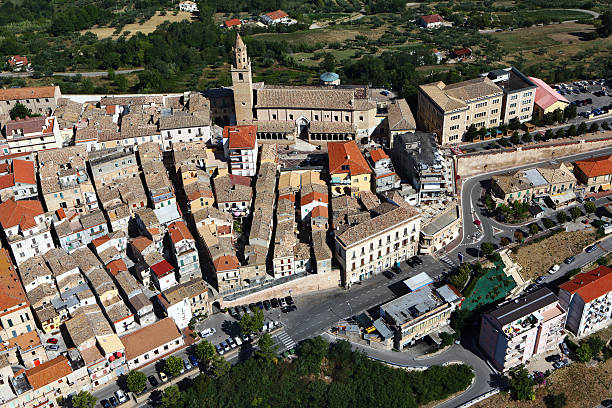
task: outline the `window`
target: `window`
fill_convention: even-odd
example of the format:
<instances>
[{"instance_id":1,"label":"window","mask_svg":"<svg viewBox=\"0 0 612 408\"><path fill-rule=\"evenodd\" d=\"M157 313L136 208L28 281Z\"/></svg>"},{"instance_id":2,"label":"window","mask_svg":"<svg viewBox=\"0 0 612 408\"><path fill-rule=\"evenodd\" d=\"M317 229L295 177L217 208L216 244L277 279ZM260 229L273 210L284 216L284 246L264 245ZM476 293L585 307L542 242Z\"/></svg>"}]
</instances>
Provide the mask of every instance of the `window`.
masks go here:
<instances>
[{"instance_id":1,"label":"window","mask_svg":"<svg viewBox=\"0 0 612 408\"><path fill-rule=\"evenodd\" d=\"M499 109L495 108L497 109L492 109L491 112L491 114L497 114L499 111Z\"/></svg>"},{"instance_id":2,"label":"window","mask_svg":"<svg viewBox=\"0 0 612 408\"><path fill-rule=\"evenodd\" d=\"M454 125L450 127L450 129L451 131L456 130L458 130L460 126L461 125Z\"/></svg>"},{"instance_id":3,"label":"window","mask_svg":"<svg viewBox=\"0 0 612 408\"><path fill-rule=\"evenodd\" d=\"M452 121L460 119L460 115L455 115L451 116L450 120Z\"/></svg>"},{"instance_id":4,"label":"window","mask_svg":"<svg viewBox=\"0 0 612 408\"><path fill-rule=\"evenodd\" d=\"M289 117L290 120L293 120L293 114L290 114Z\"/></svg>"},{"instance_id":5,"label":"window","mask_svg":"<svg viewBox=\"0 0 612 408\"><path fill-rule=\"evenodd\" d=\"M512 95L511 98L511 100L516 100L518 97L518 95Z\"/></svg>"},{"instance_id":6,"label":"window","mask_svg":"<svg viewBox=\"0 0 612 408\"><path fill-rule=\"evenodd\" d=\"M238 73L238 78L241 82L244 78L243 77L243 73Z\"/></svg>"},{"instance_id":7,"label":"window","mask_svg":"<svg viewBox=\"0 0 612 408\"><path fill-rule=\"evenodd\" d=\"M363 121L364 120L363 116L360 115L359 118L360 121Z\"/></svg>"},{"instance_id":8,"label":"window","mask_svg":"<svg viewBox=\"0 0 612 408\"><path fill-rule=\"evenodd\" d=\"M495 124L497 121L497 119L491 119L490 122L490 124Z\"/></svg>"},{"instance_id":9,"label":"window","mask_svg":"<svg viewBox=\"0 0 612 408\"><path fill-rule=\"evenodd\" d=\"M516 103L512 103L508 106L510 106L510 108L515 108L517 104Z\"/></svg>"},{"instance_id":10,"label":"window","mask_svg":"<svg viewBox=\"0 0 612 408\"><path fill-rule=\"evenodd\" d=\"M487 106L488 103L485 101L486 102L481 102L476 104L476 107L477 109L480 108Z\"/></svg>"}]
</instances>

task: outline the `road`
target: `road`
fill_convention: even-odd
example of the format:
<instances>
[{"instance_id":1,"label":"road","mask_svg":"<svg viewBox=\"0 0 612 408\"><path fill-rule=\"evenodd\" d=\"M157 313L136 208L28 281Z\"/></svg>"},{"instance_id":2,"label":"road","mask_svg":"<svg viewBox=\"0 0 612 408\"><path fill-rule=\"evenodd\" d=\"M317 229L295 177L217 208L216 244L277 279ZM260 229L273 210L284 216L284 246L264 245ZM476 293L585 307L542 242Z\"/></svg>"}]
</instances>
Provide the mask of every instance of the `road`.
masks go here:
<instances>
[{"instance_id":1,"label":"road","mask_svg":"<svg viewBox=\"0 0 612 408\"><path fill-rule=\"evenodd\" d=\"M108 71L90 71L88 72L57 72L53 73L53 76L57 76L74 77L80 75L83 77L104 77L108 76ZM29 77L33 76L33 72L0 72L0 77ZM144 71L144 68L136 68L134 69L116 70L114 74L127 74L137 72Z\"/></svg>"}]
</instances>

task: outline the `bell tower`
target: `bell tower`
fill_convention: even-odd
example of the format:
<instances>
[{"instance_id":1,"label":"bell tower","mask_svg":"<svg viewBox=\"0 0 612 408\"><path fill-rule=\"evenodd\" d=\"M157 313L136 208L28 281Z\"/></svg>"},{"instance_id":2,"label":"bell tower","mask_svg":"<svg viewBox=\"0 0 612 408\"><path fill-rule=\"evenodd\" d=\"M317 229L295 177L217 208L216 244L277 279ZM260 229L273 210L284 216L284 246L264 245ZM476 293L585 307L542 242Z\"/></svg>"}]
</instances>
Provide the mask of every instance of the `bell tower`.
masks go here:
<instances>
[{"instance_id":1,"label":"bell tower","mask_svg":"<svg viewBox=\"0 0 612 408\"><path fill-rule=\"evenodd\" d=\"M235 46L233 50L233 59L231 71L233 88L235 113L236 117L236 123L239 124L246 122L251 122L253 119L253 94L251 70L251 63L248 57L246 47L239 34L237 34Z\"/></svg>"}]
</instances>

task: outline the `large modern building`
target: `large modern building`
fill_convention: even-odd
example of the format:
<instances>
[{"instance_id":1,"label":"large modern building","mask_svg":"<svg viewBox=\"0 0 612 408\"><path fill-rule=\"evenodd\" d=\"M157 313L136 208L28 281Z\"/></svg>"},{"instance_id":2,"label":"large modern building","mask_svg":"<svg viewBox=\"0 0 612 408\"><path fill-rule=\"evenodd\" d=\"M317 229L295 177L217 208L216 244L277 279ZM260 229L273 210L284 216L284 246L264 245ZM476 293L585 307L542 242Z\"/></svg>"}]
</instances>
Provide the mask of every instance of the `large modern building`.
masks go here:
<instances>
[{"instance_id":1,"label":"large modern building","mask_svg":"<svg viewBox=\"0 0 612 408\"><path fill-rule=\"evenodd\" d=\"M605 266L601 266L591 271L578 274L571 280L559 286L559 303L567 312L566 327L578 337L586 336L602 329L610 325L612 317L612 268Z\"/></svg>"},{"instance_id":2,"label":"large modern building","mask_svg":"<svg viewBox=\"0 0 612 408\"><path fill-rule=\"evenodd\" d=\"M503 89L487 77L481 77L462 82L448 85L440 81L419 86L418 99L417 125L429 132L436 133L439 144L455 144L462 141L462 137L470 125L474 125L477 129L497 126L501 123L504 93Z\"/></svg>"},{"instance_id":3,"label":"large modern building","mask_svg":"<svg viewBox=\"0 0 612 408\"><path fill-rule=\"evenodd\" d=\"M504 68L491 71L481 75L487 77L503 90L504 93L502 106L501 123L509 123L510 120L517 119L522 123L531 120L536 96L537 84L514 67Z\"/></svg>"},{"instance_id":4,"label":"large modern building","mask_svg":"<svg viewBox=\"0 0 612 408\"><path fill-rule=\"evenodd\" d=\"M534 356L556 348L563 341L566 316L566 311L562 308L556 295L547 288L543 288L534 292L506 302L492 312L483 315L480 329L479 344L487 357L498 370L506 371L514 367L525 363Z\"/></svg>"}]
</instances>

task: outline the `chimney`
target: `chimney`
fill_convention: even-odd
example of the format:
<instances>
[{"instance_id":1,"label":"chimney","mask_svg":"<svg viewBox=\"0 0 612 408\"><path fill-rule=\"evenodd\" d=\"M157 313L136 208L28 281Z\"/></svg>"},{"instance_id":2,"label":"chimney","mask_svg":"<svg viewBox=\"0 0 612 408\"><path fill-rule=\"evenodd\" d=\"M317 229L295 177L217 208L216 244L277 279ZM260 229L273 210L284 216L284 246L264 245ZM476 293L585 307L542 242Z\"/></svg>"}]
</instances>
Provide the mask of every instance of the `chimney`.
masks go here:
<instances>
[{"instance_id":1,"label":"chimney","mask_svg":"<svg viewBox=\"0 0 612 408\"><path fill-rule=\"evenodd\" d=\"M346 156L346 160L350 160L350 155L347 154Z\"/></svg>"}]
</instances>

